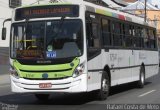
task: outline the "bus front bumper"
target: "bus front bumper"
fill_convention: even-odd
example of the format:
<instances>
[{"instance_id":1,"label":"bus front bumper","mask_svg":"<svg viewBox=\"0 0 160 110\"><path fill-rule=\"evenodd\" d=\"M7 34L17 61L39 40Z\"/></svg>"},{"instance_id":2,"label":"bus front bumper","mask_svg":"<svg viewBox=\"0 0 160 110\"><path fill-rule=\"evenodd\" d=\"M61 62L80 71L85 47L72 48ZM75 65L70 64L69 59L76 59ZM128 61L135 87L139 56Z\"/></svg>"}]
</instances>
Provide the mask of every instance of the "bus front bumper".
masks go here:
<instances>
[{"instance_id":1,"label":"bus front bumper","mask_svg":"<svg viewBox=\"0 0 160 110\"><path fill-rule=\"evenodd\" d=\"M72 78L72 77L64 79L58 80L29 80L21 78L17 79L15 77L11 76L10 75L11 79L11 88L12 92L19 93L45 93L56 92L73 93L86 92L87 90L87 75L85 74L84 74L80 75L80 76L76 78ZM53 86L52 87L43 89L38 86L43 83L45 84L49 83Z\"/></svg>"}]
</instances>

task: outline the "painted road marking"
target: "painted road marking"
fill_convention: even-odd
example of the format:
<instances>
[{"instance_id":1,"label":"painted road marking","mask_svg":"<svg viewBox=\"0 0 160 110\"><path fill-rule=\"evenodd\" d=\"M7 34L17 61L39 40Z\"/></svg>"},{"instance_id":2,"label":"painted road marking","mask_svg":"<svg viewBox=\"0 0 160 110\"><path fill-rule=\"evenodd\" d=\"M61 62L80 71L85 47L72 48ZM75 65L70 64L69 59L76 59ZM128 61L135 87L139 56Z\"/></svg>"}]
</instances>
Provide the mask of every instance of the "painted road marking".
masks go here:
<instances>
[{"instance_id":1,"label":"painted road marking","mask_svg":"<svg viewBox=\"0 0 160 110\"><path fill-rule=\"evenodd\" d=\"M142 97L152 93L156 91L157 90L152 90L150 91L145 93L138 96L138 97Z\"/></svg>"}]
</instances>

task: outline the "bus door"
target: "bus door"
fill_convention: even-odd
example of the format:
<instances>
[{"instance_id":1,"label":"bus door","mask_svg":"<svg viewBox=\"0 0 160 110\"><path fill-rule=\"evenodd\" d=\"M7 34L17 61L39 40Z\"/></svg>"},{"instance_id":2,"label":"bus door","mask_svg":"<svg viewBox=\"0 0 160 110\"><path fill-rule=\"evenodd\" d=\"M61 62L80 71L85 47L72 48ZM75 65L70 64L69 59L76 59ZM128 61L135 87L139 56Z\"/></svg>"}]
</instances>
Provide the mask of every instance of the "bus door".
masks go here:
<instances>
[{"instance_id":1,"label":"bus door","mask_svg":"<svg viewBox=\"0 0 160 110\"><path fill-rule=\"evenodd\" d=\"M86 34L87 42L86 40L87 44L87 52L88 68L88 90L91 90L98 89L100 86L102 70L102 63L101 65L102 59L101 55L100 42L100 27L98 18L94 15L90 14L86 14Z\"/></svg>"}]
</instances>

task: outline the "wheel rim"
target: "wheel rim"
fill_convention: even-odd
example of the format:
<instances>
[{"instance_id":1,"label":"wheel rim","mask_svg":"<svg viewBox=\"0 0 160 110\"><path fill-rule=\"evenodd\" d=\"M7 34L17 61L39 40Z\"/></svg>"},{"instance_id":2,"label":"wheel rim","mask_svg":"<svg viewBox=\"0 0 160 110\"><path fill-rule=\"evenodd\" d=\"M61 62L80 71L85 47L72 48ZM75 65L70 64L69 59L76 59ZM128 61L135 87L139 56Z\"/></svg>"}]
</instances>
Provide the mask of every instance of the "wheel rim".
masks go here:
<instances>
[{"instance_id":1,"label":"wheel rim","mask_svg":"<svg viewBox=\"0 0 160 110\"><path fill-rule=\"evenodd\" d=\"M109 89L109 86L106 79L103 79L102 84L102 89L104 93L107 93Z\"/></svg>"}]
</instances>

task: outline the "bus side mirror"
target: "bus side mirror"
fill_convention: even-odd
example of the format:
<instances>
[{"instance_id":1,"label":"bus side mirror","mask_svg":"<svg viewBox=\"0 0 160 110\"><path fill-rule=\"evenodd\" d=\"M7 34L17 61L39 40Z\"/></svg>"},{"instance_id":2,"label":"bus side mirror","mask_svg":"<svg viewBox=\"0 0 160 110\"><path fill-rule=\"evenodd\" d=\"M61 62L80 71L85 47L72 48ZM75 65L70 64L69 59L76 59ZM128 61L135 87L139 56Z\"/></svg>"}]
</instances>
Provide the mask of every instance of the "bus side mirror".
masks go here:
<instances>
[{"instance_id":1,"label":"bus side mirror","mask_svg":"<svg viewBox=\"0 0 160 110\"><path fill-rule=\"evenodd\" d=\"M2 29L2 40L6 40L6 32L7 30L4 26Z\"/></svg>"},{"instance_id":2,"label":"bus side mirror","mask_svg":"<svg viewBox=\"0 0 160 110\"><path fill-rule=\"evenodd\" d=\"M11 18L7 18L9 19L5 19L3 22L2 34L1 38L2 36L2 40L6 40L7 29L4 27L4 24L9 21L11 21Z\"/></svg>"}]
</instances>

